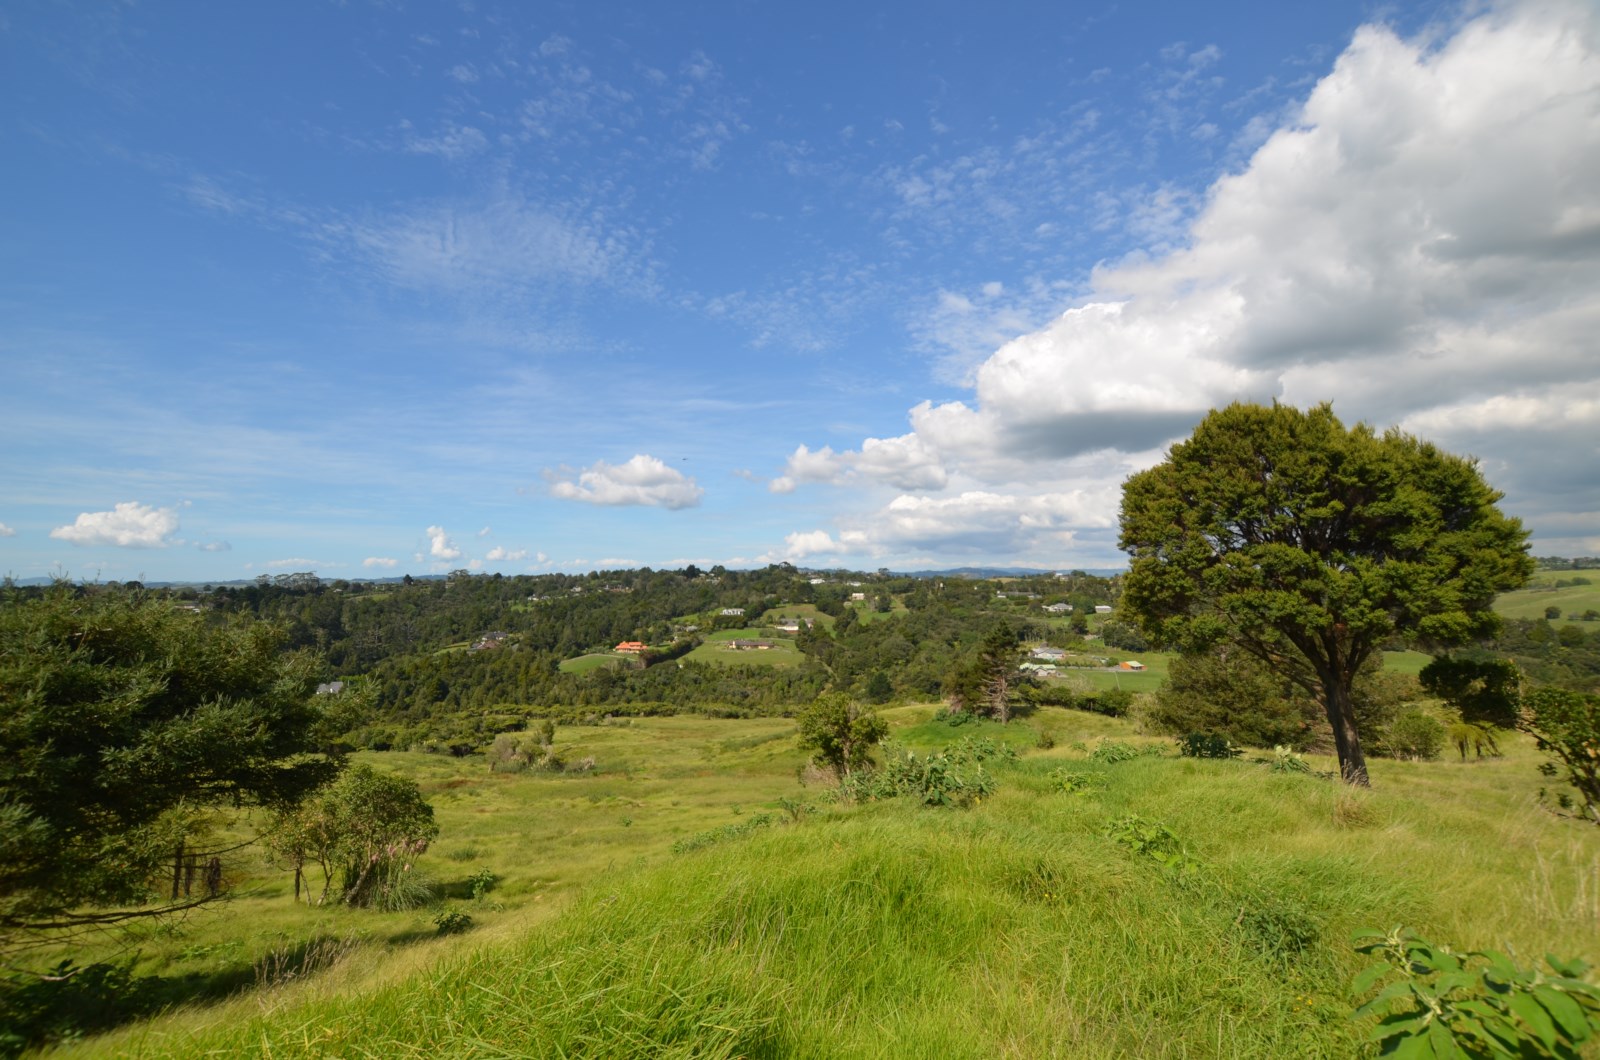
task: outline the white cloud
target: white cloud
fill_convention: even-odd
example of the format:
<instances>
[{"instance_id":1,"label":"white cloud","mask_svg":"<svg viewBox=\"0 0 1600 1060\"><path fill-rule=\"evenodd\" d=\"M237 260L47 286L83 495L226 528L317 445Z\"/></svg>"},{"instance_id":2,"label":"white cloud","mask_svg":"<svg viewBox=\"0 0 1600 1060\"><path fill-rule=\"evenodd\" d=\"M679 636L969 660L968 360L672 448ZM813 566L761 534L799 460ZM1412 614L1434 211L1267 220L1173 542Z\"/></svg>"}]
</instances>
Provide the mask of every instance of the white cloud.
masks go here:
<instances>
[{"instance_id":1,"label":"white cloud","mask_svg":"<svg viewBox=\"0 0 1600 1060\"><path fill-rule=\"evenodd\" d=\"M231 544L226 541L213 541L209 542L197 543L196 547L201 551L213 553L231 551Z\"/></svg>"},{"instance_id":2,"label":"white cloud","mask_svg":"<svg viewBox=\"0 0 1600 1060\"><path fill-rule=\"evenodd\" d=\"M575 481L557 478L551 485L551 494L557 497L605 506L641 505L662 507L674 510L697 506L705 492L693 480L652 455L639 454L617 466L600 461L579 473Z\"/></svg>"},{"instance_id":3,"label":"white cloud","mask_svg":"<svg viewBox=\"0 0 1600 1060\"><path fill-rule=\"evenodd\" d=\"M429 526L425 532L430 540L430 547L429 554L435 559L448 561L460 558L463 553L448 536L446 531L442 527L436 526Z\"/></svg>"},{"instance_id":4,"label":"white cloud","mask_svg":"<svg viewBox=\"0 0 1600 1060\"><path fill-rule=\"evenodd\" d=\"M269 568L298 568L302 570L311 570L321 567L339 566L337 563L321 561L314 559L302 557L295 557L266 561L262 566Z\"/></svg>"},{"instance_id":5,"label":"white cloud","mask_svg":"<svg viewBox=\"0 0 1600 1060\"><path fill-rule=\"evenodd\" d=\"M525 549L519 549L513 550L498 546L491 549L486 555L486 559L490 561L518 561L528 558L530 552Z\"/></svg>"},{"instance_id":6,"label":"white cloud","mask_svg":"<svg viewBox=\"0 0 1600 1060\"><path fill-rule=\"evenodd\" d=\"M16 535L16 530L3 523L0 523L0 538L11 537Z\"/></svg>"},{"instance_id":7,"label":"white cloud","mask_svg":"<svg viewBox=\"0 0 1600 1060\"><path fill-rule=\"evenodd\" d=\"M117 503L111 511L80 513L72 525L57 527L50 532L50 537L84 547L99 545L132 548L158 548L177 543L173 537L180 527L176 509L151 507L137 502Z\"/></svg>"},{"instance_id":8,"label":"white cloud","mask_svg":"<svg viewBox=\"0 0 1600 1060\"><path fill-rule=\"evenodd\" d=\"M486 525L478 531L477 530L476 536L480 538L489 536L492 532L491 527Z\"/></svg>"},{"instance_id":9,"label":"white cloud","mask_svg":"<svg viewBox=\"0 0 1600 1060\"><path fill-rule=\"evenodd\" d=\"M960 497L938 501L906 494L856 523L877 547L1033 547L1043 540L1035 519L1059 536L1105 524L1115 513L1116 491L1091 488L1079 500L1029 507L1033 499L1072 497L1067 468L1102 483L1114 467L1151 461L1211 408L1236 400L1333 401L1340 415L1468 443L1513 502L1556 513L1593 495L1600 459L1593 441L1600 327L1600 8L1553 0L1493 7L1440 41L1405 41L1383 26L1365 26L1289 121L1268 136L1242 169L1215 182L1197 212L1171 197L1150 199L1147 237L1155 249L1097 270L1082 301L1045 327L1004 343L973 372L971 399L913 407L909 435L865 442L859 452L798 448L772 488L780 492L805 482L903 483L902 489L961 488ZM1555 486L1553 462L1531 456L1559 428L1578 443L1564 447L1561 474L1580 490L1570 501ZM979 303L947 299L933 327L959 331ZM1204 71L1216 57L1206 49L1182 54L1185 72ZM907 197L937 192L907 185Z\"/></svg>"},{"instance_id":10,"label":"white cloud","mask_svg":"<svg viewBox=\"0 0 1600 1060\"><path fill-rule=\"evenodd\" d=\"M936 451L923 436L914 433L886 439L866 438L859 451L836 452L827 446L814 451L802 444L788 459L783 474L768 484L773 493L789 493L800 483L813 482L843 484L858 479L885 484L901 489L941 489L946 485L947 475Z\"/></svg>"},{"instance_id":11,"label":"white cloud","mask_svg":"<svg viewBox=\"0 0 1600 1060\"><path fill-rule=\"evenodd\" d=\"M387 557L368 557L362 560L362 566L369 569L392 569L398 566L398 559Z\"/></svg>"}]
</instances>

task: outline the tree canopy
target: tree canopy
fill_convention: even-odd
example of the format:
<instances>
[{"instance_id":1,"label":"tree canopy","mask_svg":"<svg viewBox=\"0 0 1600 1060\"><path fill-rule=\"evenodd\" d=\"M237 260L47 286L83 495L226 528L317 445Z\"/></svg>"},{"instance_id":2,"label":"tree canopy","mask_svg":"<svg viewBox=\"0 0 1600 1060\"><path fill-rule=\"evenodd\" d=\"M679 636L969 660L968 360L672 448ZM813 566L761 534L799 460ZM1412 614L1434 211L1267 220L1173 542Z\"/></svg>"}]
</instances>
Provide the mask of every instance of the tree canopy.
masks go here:
<instances>
[{"instance_id":1,"label":"tree canopy","mask_svg":"<svg viewBox=\"0 0 1600 1060\"><path fill-rule=\"evenodd\" d=\"M1395 429L1379 434L1363 423L1347 429L1326 404L1304 412L1285 405L1235 404L1206 416L1188 441L1173 445L1165 462L1129 478L1123 489L1120 546L1133 557L1122 600L1154 641L1195 651L1226 640L1242 647L1321 700L1331 727L1345 780L1365 785L1367 774L1351 693L1357 672L1389 642L1456 645L1494 632L1498 623L1490 607L1495 594L1523 585L1534 569L1521 524L1495 507L1502 495L1487 485L1474 460L1452 455Z\"/></svg>"},{"instance_id":2,"label":"tree canopy","mask_svg":"<svg viewBox=\"0 0 1600 1060\"><path fill-rule=\"evenodd\" d=\"M60 584L35 598L0 600L0 943L32 930L69 929L195 903L179 890L179 871L219 852L196 847L204 813L218 804L288 806L338 772L340 762L314 751L316 711L311 701L318 673L314 657L282 650L275 628L256 622L215 624L144 592L87 591Z\"/></svg>"}]
</instances>

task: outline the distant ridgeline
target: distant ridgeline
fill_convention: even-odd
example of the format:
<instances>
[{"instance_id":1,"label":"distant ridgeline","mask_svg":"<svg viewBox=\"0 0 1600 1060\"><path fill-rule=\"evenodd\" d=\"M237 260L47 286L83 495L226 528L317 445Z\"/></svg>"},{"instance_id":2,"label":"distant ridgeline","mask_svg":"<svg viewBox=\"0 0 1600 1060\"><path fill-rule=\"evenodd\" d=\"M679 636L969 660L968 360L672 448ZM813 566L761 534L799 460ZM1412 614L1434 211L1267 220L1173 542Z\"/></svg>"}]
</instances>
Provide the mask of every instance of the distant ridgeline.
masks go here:
<instances>
[{"instance_id":1,"label":"distant ridgeline","mask_svg":"<svg viewBox=\"0 0 1600 1060\"><path fill-rule=\"evenodd\" d=\"M1535 562L1540 569L1549 570L1575 570L1600 569L1600 557L1577 557L1573 558L1555 557L1536 557Z\"/></svg>"},{"instance_id":2,"label":"distant ridgeline","mask_svg":"<svg viewBox=\"0 0 1600 1060\"><path fill-rule=\"evenodd\" d=\"M984 637L1000 622L1012 629L1018 644L1074 640L1071 616L1135 650L1143 647L1134 630L1095 610L1115 604L1120 580L1079 572L993 579L836 571L804 571L785 564L754 570L635 570L525 576L457 572L444 578L380 581L273 579L239 585L141 590L166 594L180 607L217 617L230 613L272 621L286 629L289 647L315 649L327 661L323 681L342 680L351 711L350 743L376 748L433 745L476 748L533 716L674 713L777 714L810 701L825 688L844 688L877 702L938 699L951 673L975 654ZM781 652L691 652L703 640L771 640ZM641 642L646 650L614 651L626 642ZM128 587L84 586L84 592L115 591Z\"/></svg>"},{"instance_id":3,"label":"distant ridgeline","mask_svg":"<svg viewBox=\"0 0 1600 1060\"><path fill-rule=\"evenodd\" d=\"M756 570L637 570L527 576L454 572L447 577L358 581L294 578L202 587L83 586L82 592L135 591L158 592L203 615L244 614L283 626L291 647L315 649L325 661L324 682L341 681L350 743L375 749L418 747L474 751L539 715L579 720L610 714L777 714L812 701L823 689L843 689L874 703L940 700L997 624L1010 628L1017 644L1083 649L1082 634L1092 632L1098 649L1139 652L1151 647L1117 612L1122 578L1080 571L985 578L972 569L932 575L801 570L783 563ZM1501 636L1480 649L1511 656L1536 682L1585 689L1600 687L1600 622L1553 624L1545 619L1508 618ZM768 641L781 651L694 651L703 641ZM1068 691L1061 682L1033 687L1024 681L1020 695L1059 705ZM1540 567L1556 570L1600 568L1600 560L1544 558ZM18 596L42 590L11 584Z\"/></svg>"}]
</instances>

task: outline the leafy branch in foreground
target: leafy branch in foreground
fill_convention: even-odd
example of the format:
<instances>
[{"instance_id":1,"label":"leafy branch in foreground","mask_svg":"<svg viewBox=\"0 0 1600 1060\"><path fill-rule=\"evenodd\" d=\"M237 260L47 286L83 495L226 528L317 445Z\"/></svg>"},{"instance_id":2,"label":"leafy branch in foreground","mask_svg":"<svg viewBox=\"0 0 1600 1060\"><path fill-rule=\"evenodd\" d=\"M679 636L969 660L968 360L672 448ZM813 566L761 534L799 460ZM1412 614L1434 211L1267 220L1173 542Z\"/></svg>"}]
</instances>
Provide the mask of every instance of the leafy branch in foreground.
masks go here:
<instances>
[{"instance_id":1,"label":"leafy branch in foreground","mask_svg":"<svg viewBox=\"0 0 1600 1060\"><path fill-rule=\"evenodd\" d=\"M1365 932L1354 937L1356 951L1382 959L1357 976L1351 993L1359 999L1383 983L1383 988L1353 1012L1353 1019L1381 1016L1367 1042L1380 1045L1380 1055L1398 1057L1579 1057L1581 1046L1600 1030L1600 988L1583 979L1590 967L1580 960L1564 961L1547 954L1550 972L1520 968L1500 952L1489 950L1458 953L1398 928L1388 933Z\"/></svg>"}]
</instances>

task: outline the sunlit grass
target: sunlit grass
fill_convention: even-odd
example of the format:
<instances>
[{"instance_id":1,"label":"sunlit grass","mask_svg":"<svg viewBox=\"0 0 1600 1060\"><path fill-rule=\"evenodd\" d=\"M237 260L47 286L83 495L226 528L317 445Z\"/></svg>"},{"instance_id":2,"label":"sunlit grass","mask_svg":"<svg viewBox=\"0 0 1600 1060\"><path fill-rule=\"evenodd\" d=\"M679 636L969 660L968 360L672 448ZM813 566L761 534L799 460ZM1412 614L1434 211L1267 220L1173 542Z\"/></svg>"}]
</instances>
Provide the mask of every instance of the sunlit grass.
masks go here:
<instances>
[{"instance_id":1,"label":"sunlit grass","mask_svg":"<svg viewBox=\"0 0 1600 1060\"><path fill-rule=\"evenodd\" d=\"M425 755L372 756L415 777L435 802L444 829L424 868L446 878L486 864L502 875L502 911L472 909L481 926L456 940L375 941L317 980L129 1028L79 1048L103 1055L144 1055L1030 1057L1355 1055L1359 1028L1348 1021L1347 984L1361 963L1347 943L1352 930L1403 924L1455 946L1511 948L1526 962L1547 952L1600 960L1600 830L1554 817L1536 807L1538 753L1521 737L1508 738L1503 759L1372 764L1374 790L1359 793L1317 776L1276 773L1261 762L1176 759L1170 742L1137 736L1129 721L1049 708L1005 726L985 721L950 727L923 704L885 711L895 741L923 751L971 735L1009 743L1023 755L1014 766L994 765L1000 790L967 812L893 804L831 808L799 783L791 720L637 719L629 727L560 728L556 742L571 757L593 754L602 770L587 776L491 775L478 763ZM1131 813L1166 824L1200 865L1192 875L1175 877L1107 836L1107 824ZM682 856L669 853L672 841L777 806L780 797L813 804L814 812ZM267 896L279 919L232 929L289 931L303 913L334 932L369 923L399 935L406 923L348 911L295 910L280 893ZM1108 766L1088 754L1104 738L1166 752ZM1098 773L1105 786L1089 793L1064 794L1053 770ZM1332 759L1309 756L1313 768L1332 770ZM1033 749L1043 731L1056 746Z\"/></svg>"}]
</instances>

